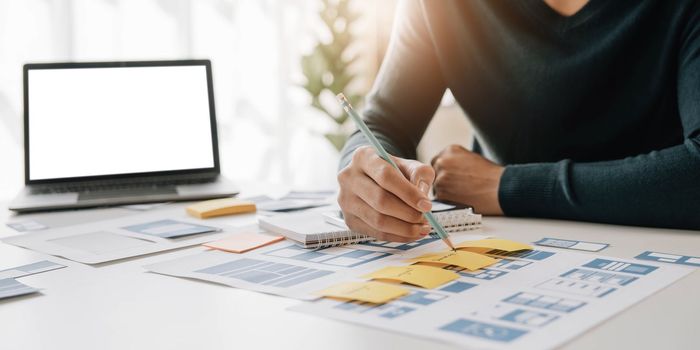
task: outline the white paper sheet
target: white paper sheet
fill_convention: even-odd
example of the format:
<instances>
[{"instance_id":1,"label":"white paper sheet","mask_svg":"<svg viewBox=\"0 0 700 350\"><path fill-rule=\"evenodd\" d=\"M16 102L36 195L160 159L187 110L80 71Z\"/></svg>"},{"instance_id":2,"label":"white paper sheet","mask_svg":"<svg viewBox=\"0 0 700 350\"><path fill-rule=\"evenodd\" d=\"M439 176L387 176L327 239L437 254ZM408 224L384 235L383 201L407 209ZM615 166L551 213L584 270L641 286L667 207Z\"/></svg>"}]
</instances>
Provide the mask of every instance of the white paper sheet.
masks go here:
<instances>
[{"instance_id":1,"label":"white paper sheet","mask_svg":"<svg viewBox=\"0 0 700 350\"><path fill-rule=\"evenodd\" d=\"M460 345L466 348L491 349L546 349L558 346L676 281L693 270L679 267L663 266L652 263L641 263L629 260L539 248L514 260L501 262L488 268L469 274L460 273L460 279L437 289L431 290L413 288L409 295L380 306L351 302L343 302L326 299L306 303L290 308L297 311Z\"/></svg>"},{"instance_id":2,"label":"white paper sheet","mask_svg":"<svg viewBox=\"0 0 700 350\"><path fill-rule=\"evenodd\" d=\"M77 225L45 230L36 233L5 238L3 242L84 263L94 264L195 245L219 239L245 228L235 228L214 224L187 216L181 208L174 208L169 210L143 214L132 215L119 218ZM166 220L170 223L175 222L179 224L175 227L181 230L185 226L191 225L195 228L202 226L215 226L219 231L199 234L177 238L163 238L155 235L140 233L136 230L128 230L129 226L161 222Z\"/></svg>"},{"instance_id":3,"label":"white paper sheet","mask_svg":"<svg viewBox=\"0 0 700 350\"><path fill-rule=\"evenodd\" d=\"M13 278L17 278L40 273L54 270L64 268L67 266L60 264L56 263L46 260L36 262L14 267L2 270L0 270L0 279Z\"/></svg>"},{"instance_id":4,"label":"white paper sheet","mask_svg":"<svg viewBox=\"0 0 700 350\"><path fill-rule=\"evenodd\" d=\"M335 284L349 280L356 276L371 272L385 266L394 265L407 265L406 260L428 252L444 250L444 244L440 239L431 237L407 244L390 245L385 242L370 242L348 246L314 250L302 248L289 241L284 241L243 254L235 254L218 251L206 251L189 256L146 266L149 271L173 276L199 279L218 283L233 287L307 300L318 298L312 293ZM461 233L452 235L455 241L482 239L489 236Z\"/></svg>"}]
</instances>

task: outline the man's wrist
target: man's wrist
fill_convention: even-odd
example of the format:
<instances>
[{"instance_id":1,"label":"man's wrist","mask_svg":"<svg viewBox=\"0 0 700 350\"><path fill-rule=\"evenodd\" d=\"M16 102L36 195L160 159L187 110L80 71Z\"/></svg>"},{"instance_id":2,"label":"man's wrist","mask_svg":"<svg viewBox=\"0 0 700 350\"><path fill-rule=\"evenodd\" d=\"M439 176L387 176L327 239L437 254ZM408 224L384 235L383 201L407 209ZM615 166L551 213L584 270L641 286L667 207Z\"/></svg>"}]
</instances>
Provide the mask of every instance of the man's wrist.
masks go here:
<instances>
[{"instance_id":1,"label":"man's wrist","mask_svg":"<svg viewBox=\"0 0 700 350\"><path fill-rule=\"evenodd\" d=\"M501 216L504 215L500 202L500 186L501 180L505 171L505 167L501 166L496 166L493 177L494 179L495 189L492 196L493 215L497 215Z\"/></svg>"},{"instance_id":2,"label":"man's wrist","mask_svg":"<svg viewBox=\"0 0 700 350\"><path fill-rule=\"evenodd\" d=\"M512 216L541 216L553 210L555 191L557 179L558 166L557 163L537 163L533 164L510 165L505 167L499 182L498 195L498 200L500 207L505 215Z\"/></svg>"}]
</instances>

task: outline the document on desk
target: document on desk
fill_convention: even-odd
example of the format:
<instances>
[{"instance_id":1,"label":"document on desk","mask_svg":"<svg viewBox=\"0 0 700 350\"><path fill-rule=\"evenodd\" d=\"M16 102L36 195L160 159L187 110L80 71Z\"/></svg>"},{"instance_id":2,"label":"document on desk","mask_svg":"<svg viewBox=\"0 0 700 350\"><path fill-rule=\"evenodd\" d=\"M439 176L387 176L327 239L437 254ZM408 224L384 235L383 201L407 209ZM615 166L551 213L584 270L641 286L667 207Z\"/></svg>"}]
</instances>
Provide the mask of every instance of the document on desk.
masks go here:
<instances>
[{"instance_id":1,"label":"document on desk","mask_svg":"<svg viewBox=\"0 0 700 350\"><path fill-rule=\"evenodd\" d=\"M403 285L410 293L383 304L325 299L305 303L291 308L296 311L437 340L471 348L488 349L548 349L557 347L687 275L693 269L637 261L542 248L516 253L506 253L497 263L475 271L456 269L459 278L436 289L424 289Z\"/></svg>"},{"instance_id":2,"label":"document on desk","mask_svg":"<svg viewBox=\"0 0 700 350\"><path fill-rule=\"evenodd\" d=\"M428 252L440 251L443 247L441 240L430 237L414 243L412 248L399 247L403 249L360 244L314 250L302 248L289 241L283 241L242 254L235 254L219 251L207 251L176 259L150 265L144 267L149 271L172 276L199 279L234 287L306 300L318 298L316 292L342 282L346 282L356 276L372 273L384 267L394 265L406 265L406 259L417 257ZM483 238L488 236L461 233L453 234L461 240L469 239L474 240Z\"/></svg>"},{"instance_id":3,"label":"document on desk","mask_svg":"<svg viewBox=\"0 0 700 350\"><path fill-rule=\"evenodd\" d=\"M31 294L39 292L39 290L35 288L26 285L12 278L5 278L0 280L0 300L3 299L24 295Z\"/></svg>"},{"instance_id":4,"label":"document on desk","mask_svg":"<svg viewBox=\"0 0 700 350\"><path fill-rule=\"evenodd\" d=\"M83 224L43 230L35 233L7 238L2 241L6 243L88 264L94 264L200 244L219 239L243 229L213 225L205 221L189 217L179 207L169 210L140 214Z\"/></svg>"}]
</instances>

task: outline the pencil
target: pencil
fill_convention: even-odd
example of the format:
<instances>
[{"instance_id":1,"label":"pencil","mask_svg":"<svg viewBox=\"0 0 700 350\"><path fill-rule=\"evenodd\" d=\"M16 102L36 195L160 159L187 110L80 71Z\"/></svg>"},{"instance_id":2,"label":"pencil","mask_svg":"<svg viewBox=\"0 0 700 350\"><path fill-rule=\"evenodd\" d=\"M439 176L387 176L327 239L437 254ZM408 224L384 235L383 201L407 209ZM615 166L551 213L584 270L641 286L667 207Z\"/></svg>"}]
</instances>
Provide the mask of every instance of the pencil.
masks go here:
<instances>
[{"instance_id":1,"label":"pencil","mask_svg":"<svg viewBox=\"0 0 700 350\"><path fill-rule=\"evenodd\" d=\"M364 122L355 111L347 99L341 92L337 97L342 106L366 138L368 139L379 156L390 164L396 169L399 170L398 166L391 158L384 148ZM423 214L436 233L452 251L456 251L451 241L448 234L439 222L435 218L431 211L423 213Z\"/></svg>"}]
</instances>

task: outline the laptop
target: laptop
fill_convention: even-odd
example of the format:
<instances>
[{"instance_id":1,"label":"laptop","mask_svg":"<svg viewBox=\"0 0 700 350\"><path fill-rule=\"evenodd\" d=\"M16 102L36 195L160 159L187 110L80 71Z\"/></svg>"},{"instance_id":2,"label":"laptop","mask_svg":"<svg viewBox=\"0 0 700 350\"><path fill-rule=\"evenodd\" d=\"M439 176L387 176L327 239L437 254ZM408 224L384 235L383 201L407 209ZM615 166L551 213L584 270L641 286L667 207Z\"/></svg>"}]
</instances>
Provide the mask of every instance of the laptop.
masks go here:
<instances>
[{"instance_id":1,"label":"laptop","mask_svg":"<svg viewBox=\"0 0 700 350\"><path fill-rule=\"evenodd\" d=\"M24 212L170 201L193 200L233 196L239 192L233 184L221 176L212 80L211 64L209 60L26 64L23 71L24 87L24 155L25 187L9 206L10 211Z\"/></svg>"}]
</instances>

